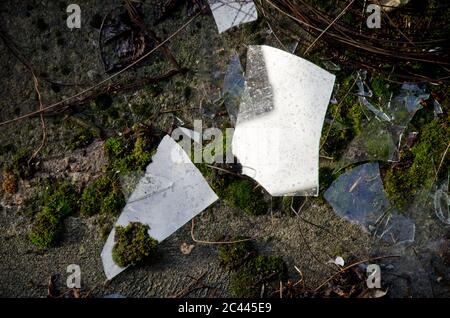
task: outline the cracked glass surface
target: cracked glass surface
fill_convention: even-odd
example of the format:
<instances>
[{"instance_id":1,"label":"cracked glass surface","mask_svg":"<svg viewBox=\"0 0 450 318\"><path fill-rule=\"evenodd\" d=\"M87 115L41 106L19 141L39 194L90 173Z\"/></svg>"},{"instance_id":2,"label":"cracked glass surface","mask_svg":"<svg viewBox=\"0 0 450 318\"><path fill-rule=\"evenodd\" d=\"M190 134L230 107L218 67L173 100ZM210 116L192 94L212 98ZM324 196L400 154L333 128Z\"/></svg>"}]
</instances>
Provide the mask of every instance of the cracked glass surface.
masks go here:
<instances>
[{"instance_id":1,"label":"cracked glass surface","mask_svg":"<svg viewBox=\"0 0 450 318\"><path fill-rule=\"evenodd\" d=\"M344 167L350 164L365 161L380 161L395 162L399 160L399 150L403 140L405 130L417 111L422 108L421 101L429 98L429 94L425 93L425 88L417 84L411 83L403 83L399 94L390 100L387 104L382 107L376 107L367 99L373 95L369 87L365 84L366 72L360 71L357 76L358 98L364 110L369 111L375 116L368 116L369 122L362 126L361 133L352 140L345 151L339 166Z\"/></svg>"},{"instance_id":2,"label":"cracked glass surface","mask_svg":"<svg viewBox=\"0 0 450 318\"><path fill-rule=\"evenodd\" d=\"M324 195L325 199L330 203L337 215L359 225L364 229L391 244L404 243L409 243L414 241L415 233L415 225L408 217L398 214L389 201L385 192L381 178L378 163L367 163L356 167L338 177L326 191Z\"/></svg>"},{"instance_id":3,"label":"cracked glass surface","mask_svg":"<svg viewBox=\"0 0 450 318\"><path fill-rule=\"evenodd\" d=\"M241 24L254 21L258 19L258 16L255 4L252 0L208 0L208 2L215 20L219 33L222 33L233 27L237 26Z\"/></svg>"}]
</instances>

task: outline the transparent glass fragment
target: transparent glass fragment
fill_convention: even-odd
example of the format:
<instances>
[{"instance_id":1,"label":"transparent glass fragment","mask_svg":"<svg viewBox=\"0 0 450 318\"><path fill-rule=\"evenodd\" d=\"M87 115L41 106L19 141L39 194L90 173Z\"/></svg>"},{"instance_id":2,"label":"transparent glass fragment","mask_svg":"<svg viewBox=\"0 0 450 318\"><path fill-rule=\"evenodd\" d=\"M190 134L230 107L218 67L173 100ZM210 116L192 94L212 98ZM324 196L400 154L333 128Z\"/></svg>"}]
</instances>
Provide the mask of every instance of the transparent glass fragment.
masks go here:
<instances>
[{"instance_id":1,"label":"transparent glass fragment","mask_svg":"<svg viewBox=\"0 0 450 318\"><path fill-rule=\"evenodd\" d=\"M336 83L335 84L333 89L332 96L330 102L332 104L338 104L337 97L336 97L340 88L340 84Z\"/></svg>"},{"instance_id":2,"label":"transparent glass fragment","mask_svg":"<svg viewBox=\"0 0 450 318\"><path fill-rule=\"evenodd\" d=\"M223 106L221 89L222 91L223 81L228 65L228 57L218 54L226 45L223 38L212 32L199 32L197 42L200 51L197 58L203 62L196 64L195 69L196 76L198 79L198 85L192 89L194 89L193 100L200 108L203 115L208 118L215 119L218 113Z\"/></svg>"},{"instance_id":3,"label":"transparent glass fragment","mask_svg":"<svg viewBox=\"0 0 450 318\"><path fill-rule=\"evenodd\" d=\"M436 215L440 221L447 225L450 225L450 198L448 192L448 182L445 182L437 189L434 195L434 203L435 211Z\"/></svg>"},{"instance_id":4,"label":"transparent glass fragment","mask_svg":"<svg viewBox=\"0 0 450 318\"><path fill-rule=\"evenodd\" d=\"M225 105L231 121L233 125L236 123L239 107L240 99L244 90L245 85L245 81L244 72L241 64L238 55L234 55L231 60L226 74L224 79L223 88L222 92Z\"/></svg>"},{"instance_id":5,"label":"transparent glass fragment","mask_svg":"<svg viewBox=\"0 0 450 318\"><path fill-rule=\"evenodd\" d=\"M326 60L322 62L323 67L327 70L332 71L340 71L341 69L341 67L333 62L328 60Z\"/></svg>"},{"instance_id":6,"label":"transparent glass fragment","mask_svg":"<svg viewBox=\"0 0 450 318\"><path fill-rule=\"evenodd\" d=\"M266 68L266 60L262 50L255 46L255 47L249 49L247 55L247 65L245 87L241 100L239 111L238 120L241 122L252 119L262 114L270 112L274 109L274 94L267 69Z\"/></svg>"},{"instance_id":7,"label":"transparent glass fragment","mask_svg":"<svg viewBox=\"0 0 450 318\"><path fill-rule=\"evenodd\" d=\"M253 178L273 196L317 195L318 187L318 168L320 136L326 112L333 88L335 76L308 61L279 49L267 46L250 46L248 50L245 90L242 97L232 144L232 152L238 159L243 168L243 173Z\"/></svg>"},{"instance_id":8,"label":"transparent glass fragment","mask_svg":"<svg viewBox=\"0 0 450 318\"><path fill-rule=\"evenodd\" d=\"M325 199L330 203L334 210L339 216L363 226L375 226L376 222L389 210L390 205L385 194L377 163L368 163L356 167L349 172L345 173L336 179L324 195Z\"/></svg>"},{"instance_id":9,"label":"transparent glass fragment","mask_svg":"<svg viewBox=\"0 0 450 318\"><path fill-rule=\"evenodd\" d=\"M340 163L341 168L353 163L365 161L372 161L376 160L394 162L399 160L399 150L403 139L403 135L409 123L417 111L422 108L421 101L429 98L429 94L425 93L425 88L420 85L412 83L404 83L401 88L399 94L392 99L382 108L375 107L368 99L373 94L365 83L366 73L362 71L357 74L358 97L359 101L363 107L373 113L376 117L363 126L360 134L350 143L345 152Z\"/></svg>"},{"instance_id":10,"label":"transparent glass fragment","mask_svg":"<svg viewBox=\"0 0 450 318\"><path fill-rule=\"evenodd\" d=\"M378 237L382 239L391 244L404 243L410 243L414 242L415 232L415 225L412 220L402 215L398 214L392 214L388 219L388 220L384 226L382 232L379 230L377 233Z\"/></svg>"},{"instance_id":11,"label":"transparent glass fragment","mask_svg":"<svg viewBox=\"0 0 450 318\"><path fill-rule=\"evenodd\" d=\"M392 244L405 243L413 242L415 234L415 225L410 219L397 213L393 208L387 198L381 179L378 163L367 163L356 167L337 178L327 190L324 195L325 199L329 202L337 215L361 226L367 231L372 232L378 237Z\"/></svg>"},{"instance_id":12,"label":"transparent glass fragment","mask_svg":"<svg viewBox=\"0 0 450 318\"><path fill-rule=\"evenodd\" d=\"M367 85L365 82L365 81L367 77L367 71L363 70L361 70L357 73L357 77L356 84L358 88L358 96L365 97L371 97L373 96L373 92L371 90Z\"/></svg>"},{"instance_id":13,"label":"transparent glass fragment","mask_svg":"<svg viewBox=\"0 0 450 318\"><path fill-rule=\"evenodd\" d=\"M392 126L385 122L371 121L363 128L361 133L352 140L346 150L340 165L342 167L355 163L365 161L394 161L394 159L398 158L398 150L397 146L399 141L396 137L399 133L394 131Z\"/></svg>"},{"instance_id":14,"label":"transparent glass fragment","mask_svg":"<svg viewBox=\"0 0 450 318\"><path fill-rule=\"evenodd\" d=\"M217 26L219 33L225 32L226 30L244 23L251 22L257 20L258 16L255 4L252 0L208 0L209 4Z\"/></svg>"},{"instance_id":15,"label":"transparent glass fragment","mask_svg":"<svg viewBox=\"0 0 450 318\"><path fill-rule=\"evenodd\" d=\"M289 43L286 48L289 53L294 54L296 53L294 52L296 52L299 45L299 42L298 41L294 41L296 42Z\"/></svg>"},{"instance_id":16,"label":"transparent glass fragment","mask_svg":"<svg viewBox=\"0 0 450 318\"><path fill-rule=\"evenodd\" d=\"M149 235L161 242L218 199L217 196L181 147L169 136L165 136L159 145L156 153L152 159L152 163L147 166L145 175L139 182L115 224L125 226L131 222L139 222L150 226ZM111 279L126 269L115 264L112 258L112 251L114 244L115 228L109 235L101 254L104 270L107 278ZM157 181L153 181L157 175Z\"/></svg>"},{"instance_id":17,"label":"transparent glass fragment","mask_svg":"<svg viewBox=\"0 0 450 318\"><path fill-rule=\"evenodd\" d=\"M435 117L437 117L442 114L443 114L443 111L441 106L439 102L435 99L433 101L433 105Z\"/></svg>"}]
</instances>

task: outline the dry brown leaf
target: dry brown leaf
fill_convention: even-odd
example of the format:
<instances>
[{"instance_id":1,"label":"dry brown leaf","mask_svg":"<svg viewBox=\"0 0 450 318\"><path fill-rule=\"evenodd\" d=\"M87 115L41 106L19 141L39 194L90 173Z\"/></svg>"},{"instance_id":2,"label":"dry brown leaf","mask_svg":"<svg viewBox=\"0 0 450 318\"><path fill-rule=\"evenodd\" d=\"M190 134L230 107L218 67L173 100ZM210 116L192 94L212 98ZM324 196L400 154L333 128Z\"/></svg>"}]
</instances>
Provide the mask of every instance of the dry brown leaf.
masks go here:
<instances>
[{"instance_id":1,"label":"dry brown leaf","mask_svg":"<svg viewBox=\"0 0 450 318\"><path fill-rule=\"evenodd\" d=\"M190 245L186 243L183 243L180 247L180 251L185 255L189 255L192 251L195 246L196 245Z\"/></svg>"}]
</instances>

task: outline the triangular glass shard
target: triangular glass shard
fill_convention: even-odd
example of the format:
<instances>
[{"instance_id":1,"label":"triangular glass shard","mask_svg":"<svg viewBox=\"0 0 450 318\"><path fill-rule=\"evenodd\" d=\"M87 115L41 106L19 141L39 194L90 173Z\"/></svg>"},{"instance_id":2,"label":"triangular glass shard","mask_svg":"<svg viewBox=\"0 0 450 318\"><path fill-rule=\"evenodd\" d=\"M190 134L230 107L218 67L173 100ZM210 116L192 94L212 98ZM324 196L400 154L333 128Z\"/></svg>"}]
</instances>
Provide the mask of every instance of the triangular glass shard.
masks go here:
<instances>
[{"instance_id":1,"label":"triangular glass shard","mask_svg":"<svg viewBox=\"0 0 450 318\"><path fill-rule=\"evenodd\" d=\"M152 162L146 169L146 176L158 176L155 185L144 176L138 184L137 191L132 194L130 198L141 198L136 201L128 201L115 225L125 226L131 222L139 222L150 226L149 235L160 242L168 237L218 199L216 195L200 172L195 166L181 147L170 136L165 136L159 145L156 154L152 157ZM109 235L101 254L104 270L107 278L111 279L125 270L113 262L112 251L114 244L115 228ZM144 187L150 184L150 191L143 196L144 191L139 190L139 187ZM157 189L165 191L153 191Z\"/></svg>"}]
</instances>

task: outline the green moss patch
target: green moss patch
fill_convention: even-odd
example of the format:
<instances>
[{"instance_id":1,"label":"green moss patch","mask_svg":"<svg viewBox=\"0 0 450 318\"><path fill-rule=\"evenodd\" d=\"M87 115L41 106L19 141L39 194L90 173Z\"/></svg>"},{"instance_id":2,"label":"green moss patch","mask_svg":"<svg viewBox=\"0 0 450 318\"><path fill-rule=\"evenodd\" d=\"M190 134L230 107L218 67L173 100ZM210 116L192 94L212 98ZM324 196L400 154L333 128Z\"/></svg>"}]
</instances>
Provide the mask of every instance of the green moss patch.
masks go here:
<instances>
[{"instance_id":1,"label":"green moss patch","mask_svg":"<svg viewBox=\"0 0 450 318\"><path fill-rule=\"evenodd\" d=\"M221 199L225 201L232 206L241 210L250 215L262 215L268 213L268 204L265 199L264 195L264 191L261 187L257 187L257 183L247 179L236 178L232 175L209 167L204 164L196 164L197 167L203 175L208 181L211 187Z\"/></svg>"},{"instance_id":2,"label":"green moss patch","mask_svg":"<svg viewBox=\"0 0 450 318\"><path fill-rule=\"evenodd\" d=\"M258 252L250 241L245 241L232 244L223 245L219 247L219 262L225 269L231 271L230 283L229 288L232 296L242 298L256 298L261 296L262 285L264 285L265 295L270 297L276 289L280 281L285 281L287 278L287 270L286 265L281 257L273 256L266 256L258 255ZM243 238L237 238L234 240L239 240Z\"/></svg>"},{"instance_id":3,"label":"green moss patch","mask_svg":"<svg viewBox=\"0 0 450 318\"><path fill-rule=\"evenodd\" d=\"M155 150L155 143L151 140L143 137L135 131L132 137L112 137L106 140L104 146L105 152L108 158L108 167L105 175L93 181L83 190L80 202L80 213L85 216L91 216L97 214L116 214L122 209L125 204L125 198L120 184L118 180L118 173L142 172L150 162Z\"/></svg>"},{"instance_id":4,"label":"green moss patch","mask_svg":"<svg viewBox=\"0 0 450 318\"><path fill-rule=\"evenodd\" d=\"M84 127L80 127L82 128L79 128L75 135L73 136L68 145L68 150L73 150L85 147L89 145L94 140L94 136L92 132Z\"/></svg>"},{"instance_id":5,"label":"green moss patch","mask_svg":"<svg viewBox=\"0 0 450 318\"><path fill-rule=\"evenodd\" d=\"M256 254L256 250L251 241L244 241L239 243L229 244L224 244L219 247L219 262L225 269L229 270L233 270L244 264L247 260ZM244 239L240 237L235 240Z\"/></svg>"},{"instance_id":6,"label":"green moss patch","mask_svg":"<svg viewBox=\"0 0 450 318\"><path fill-rule=\"evenodd\" d=\"M265 294L271 296L271 293L279 286L279 282L286 280L287 274L286 265L281 257L273 256L257 256L249 261L248 263L236 271L232 272L229 285L230 291L233 297L244 298L253 298L260 297L263 283L265 286Z\"/></svg>"},{"instance_id":7,"label":"green moss patch","mask_svg":"<svg viewBox=\"0 0 450 318\"><path fill-rule=\"evenodd\" d=\"M152 154L153 150L142 137L137 137L134 143L132 143L122 138L113 138L106 139L105 146L105 150L108 156L109 162L109 169L115 172L121 172L142 171L151 161Z\"/></svg>"},{"instance_id":8,"label":"green moss patch","mask_svg":"<svg viewBox=\"0 0 450 318\"><path fill-rule=\"evenodd\" d=\"M248 180L244 179L242 180L238 180L233 182L228 185L223 193L225 200L235 207L241 209L245 212L250 215L258 215L267 214L268 206L264 199L263 193L259 190L255 188L255 184Z\"/></svg>"},{"instance_id":9,"label":"green moss patch","mask_svg":"<svg viewBox=\"0 0 450 318\"><path fill-rule=\"evenodd\" d=\"M10 163L6 165L6 169L12 173L17 177L21 179L25 179L30 178L34 174L35 170L33 165L29 163L30 158L32 154L27 150L24 149L17 152L13 157Z\"/></svg>"},{"instance_id":10,"label":"green moss patch","mask_svg":"<svg viewBox=\"0 0 450 318\"><path fill-rule=\"evenodd\" d=\"M114 262L121 267L125 267L131 265L133 266L141 263L147 258L156 254L158 243L159 242L148 235L149 226L138 222L133 222L124 227L122 226L116 226L115 239L115 244L113 248L112 255Z\"/></svg>"},{"instance_id":11,"label":"green moss patch","mask_svg":"<svg viewBox=\"0 0 450 318\"><path fill-rule=\"evenodd\" d=\"M102 176L91 183L83 190L80 202L80 214L86 216L91 216L95 214L117 214L122 209L125 204L125 199L120 187L120 184L111 177L106 176Z\"/></svg>"},{"instance_id":12,"label":"green moss patch","mask_svg":"<svg viewBox=\"0 0 450 318\"><path fill-rule=\"evenodd\" d=\"M410 149L403 149L401 152L401 159L402 165L394 165L387 170L384 176L384 186L389 198L400 208L405 207L411 201L411 197L418 193L421 189L429 189L432 185L435 179L436 170L441 161L443 155L450 139L450 132L449 123L444 119L438 120L433 120L422 127L419 137L419 141ZM445 174L449 166L450 159L447 155L441 166L441 173Z\"/></svg>"},{"instance_id":13,"label":"green moss patch","mask_svg":"<svg viewBox=\"0 0 450 318\"><path fill-rule=\"evenodd\" d=\"M345 94L349 91L353 84L354 79L351 75L341 80L342 84L337 97L339 104L330 104L327 111L327 118L333 118L334 120L333 124L330 129L330 123L324 124L322 132L321 145L323 145L322 150L329 156L336 160L337 160L350 142L356 136L361 132L361 126L363 118L363 111L356 97L350 93L344 98ZM351 89L354 90L355 86Z\"/></svg>"},{"instance_id":14,"label":"green moss patch","mask_svg":"<svg viewBox=\"0 0 450 318\"><path fill-rule=\"evenodd\" d=\"M42 248L47 248L55 246L61 237L63 231L64 225L63 223L65 218L75 212L77 208L77 194L74 188L71 184L65 182L60 184L55 188L47 190L43 197L43 209L36 215L32 229L29 237L32 243Z\"/></svg>"}]
</instances>

